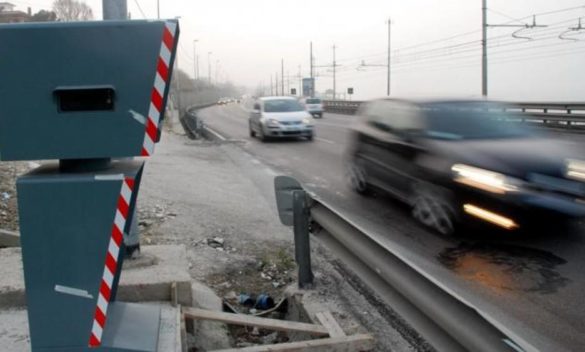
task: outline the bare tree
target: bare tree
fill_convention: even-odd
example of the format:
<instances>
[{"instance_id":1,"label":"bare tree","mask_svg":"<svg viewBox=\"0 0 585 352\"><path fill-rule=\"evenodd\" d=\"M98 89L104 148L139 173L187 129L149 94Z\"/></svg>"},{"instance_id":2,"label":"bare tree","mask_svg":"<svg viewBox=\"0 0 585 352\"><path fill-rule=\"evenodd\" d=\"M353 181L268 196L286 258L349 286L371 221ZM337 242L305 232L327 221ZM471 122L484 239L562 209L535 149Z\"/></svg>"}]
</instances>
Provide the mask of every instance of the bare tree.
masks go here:
<instances>
[{"instance_id":1,"label":"bare tree","mask_svg":"<svg viewBox=\"0 0 585 352\"><path fill-rule=\"evenodd\" d=\"M81 0L55 0L53 3L52 8L56 15L58 21L84 21L93 19L93 12L90 6Z\"/></svg>"}]
</instances>

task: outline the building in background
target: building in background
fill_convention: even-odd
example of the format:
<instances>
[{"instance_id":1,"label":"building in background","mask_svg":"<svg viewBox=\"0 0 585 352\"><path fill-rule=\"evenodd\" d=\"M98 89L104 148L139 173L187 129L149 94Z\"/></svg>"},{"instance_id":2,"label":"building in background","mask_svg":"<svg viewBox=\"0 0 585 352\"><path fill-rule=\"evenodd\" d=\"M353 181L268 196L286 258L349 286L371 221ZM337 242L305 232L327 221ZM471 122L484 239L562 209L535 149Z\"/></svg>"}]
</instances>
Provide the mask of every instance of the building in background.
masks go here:
<instances>
[{"instance_id":1,"label":"building in background","mask_svg":"<svg viewBox=\"0 0 585 352\"><path fill-rule=\"evenodd\" d=\"M15 9L15 5L11 3L5 2L0 2L0 23L11 23L26 22L30 20L31 16L31 7L28 8L27 12L20 11Z\"/></svg>"}]
</instances>

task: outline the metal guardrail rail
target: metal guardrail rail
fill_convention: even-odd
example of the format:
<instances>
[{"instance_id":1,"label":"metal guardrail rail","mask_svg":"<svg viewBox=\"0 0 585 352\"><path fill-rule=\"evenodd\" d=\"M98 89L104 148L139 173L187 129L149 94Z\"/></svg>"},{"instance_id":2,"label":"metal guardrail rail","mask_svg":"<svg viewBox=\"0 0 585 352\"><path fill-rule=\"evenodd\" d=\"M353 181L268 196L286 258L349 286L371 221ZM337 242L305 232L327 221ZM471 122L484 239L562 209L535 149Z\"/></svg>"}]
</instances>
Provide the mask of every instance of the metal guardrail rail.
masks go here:
<instances>
[{"instance_id":1,"label":"metal guardrail rail","mask_svg":"<svg viewBox=\"0 0 585 352\"><path fill-rule=\"evenodd\" d=\"M513 113L517 113L518 117L521 121L539 126L561 129L582 130L585 132L585 102L504 102L505 110ZM355 114L364 101L325 100L323 103L326 112L331 112L345 114Z\"/></svg>"},{"instance_id":2,"label":"metal guardrail rail","mask_svg":"<svg viewBox=\"0 0 585 352\"><path fill-rule=\"evenodd\" d=\"M198 118L197 111L209 107L214 106L218 103L214 102L213 103L209 103L190 106L183 115L179 117L179 120L188 137L191 139L198 139L203 132L204 128L203 122Z\"/></svg>"},{"instance_id":3,"label":"metal guardrail rail","mask_svg":"<svg viewBox=\"0 0 585 352\"><path fill-rule=\"evenodd\" d=\"M476 351L480 352L497 351L537 351L534 347L503 326L499 326L473 307L463 301L443 287L394 250L390 249L374 239L358 226L346 219L332 207L308 192L294 178L283 176L275 177L275 186L277 205L281 222L286 225L294 227L295 243L295 257L299 270L299 287L304 288L311 288L313 284L313 276L310 265L309 232L330 250L387 304L405 320L438 351Z\"/></svg>"}]
</instances>

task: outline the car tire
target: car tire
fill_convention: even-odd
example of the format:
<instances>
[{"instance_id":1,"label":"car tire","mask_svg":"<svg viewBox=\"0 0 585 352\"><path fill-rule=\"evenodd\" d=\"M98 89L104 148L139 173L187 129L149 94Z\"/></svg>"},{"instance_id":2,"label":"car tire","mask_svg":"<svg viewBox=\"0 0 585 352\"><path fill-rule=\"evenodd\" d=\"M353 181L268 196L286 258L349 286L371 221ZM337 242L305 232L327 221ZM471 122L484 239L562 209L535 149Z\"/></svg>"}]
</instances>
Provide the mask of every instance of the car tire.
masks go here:
<instances>
[{"instance_id":1,"label":"car tire","mask_svg":"<svg viewBox=\"0 0 585 352\"><path fill-rule=\"evenodd\" d=\"M448 191L442 190L435 186L425 183L417 183L413 186L412 209L411 214L414 219L424 226L444 236L453 236L456 234L458 225Z\"/></svg>"},{"instance_id":2,"label":"car tire","mask_svg":"<svg viewBox=\"0 0 585 352\"><path fill-rule=\"evenodd\" d=\"M313 141L314 139L314 134L311 134L309 135L305 138L309 141Z\"/></svg>"},{"instance_id":3,"label":"car tire","mask_svg":"<svg viewBox=\"0 0 585 352\"><path fill-rule=\"evenodd\" d=\"M261 125L259 131L257 135L259 140L262 142L266 142L266 138L267 139L264 133L262 126Z\"/></svg>"},{"instance_id":4,"label":"car tire","mask_svg":"<svg viewBox=\"0 0 585 352\"><path fill-rule=\"evenodd\" d=\"M347 175L349 182L350 187L357 193L362 195L366 195L370 193L370 186L367 181L367 175L365 170L364 163L360 158L356 157L349 164L347 172Z\"/></svg>"}]
</instances>

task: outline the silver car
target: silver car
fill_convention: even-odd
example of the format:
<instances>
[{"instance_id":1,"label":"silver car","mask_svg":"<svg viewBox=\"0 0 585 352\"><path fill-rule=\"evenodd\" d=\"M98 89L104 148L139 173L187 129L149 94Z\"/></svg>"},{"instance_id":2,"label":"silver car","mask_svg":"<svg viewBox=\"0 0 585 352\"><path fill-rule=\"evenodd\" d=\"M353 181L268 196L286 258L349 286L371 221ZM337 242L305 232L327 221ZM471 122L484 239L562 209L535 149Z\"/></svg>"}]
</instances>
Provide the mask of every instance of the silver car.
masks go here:
<instances>
[{"instance_id":1,"label":"silver car","mask_svg":"<svg viewBox=\"0 0 585 352\"><path fill-rule=\"evenodd\" d=\"M290 137L304 137L312 141L315 134L314 127L314 120L310 113L306 111L296 98L278 96L276 97L264 97L259 99L254 105L249 120L249 132L251 137L257 137L264 142L267 138Z\"/></svg>"},{"instance_id":2,"label":"silver car","mask_svg":"<svg viewBox=\"0 0 585 352\"><path fill-rule=\"evenodd\" d=\"M302 101L302 103L306 109L312 116L322 118L323 116L323 103L321 99L319 98L307 98Z\"/></svg>"}]
</instances>

